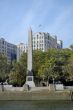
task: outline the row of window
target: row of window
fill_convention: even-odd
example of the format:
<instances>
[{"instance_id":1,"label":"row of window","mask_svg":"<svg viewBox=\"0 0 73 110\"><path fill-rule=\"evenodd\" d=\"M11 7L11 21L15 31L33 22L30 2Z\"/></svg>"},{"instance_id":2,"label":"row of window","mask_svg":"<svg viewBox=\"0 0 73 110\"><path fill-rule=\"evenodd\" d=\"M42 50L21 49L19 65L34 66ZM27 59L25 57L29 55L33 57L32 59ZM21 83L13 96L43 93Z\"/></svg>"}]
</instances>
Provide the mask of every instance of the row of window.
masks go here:
<instances>
[{"instance_id":1,"label":"row of window","mask_svg":"<svg viewBox=\"0 0 73 110\"><path fill-rule=\"evenodd\" d=\"M41 36L37 35L38 36L33 37L33 40L38 39L43 39L45 37Z\"/></svg>"},{"instance_id":2,"label":"row of window","mask_svg":"<svg viewBox=\"0 0 73 110\"><path fill-rule=\"evenodd\" d=\"M34 45L36 43L43 43L45 41L42 40L40 41L33 41Z\"/></svg>"},{"instance_id":3,"label":"row of window","mask_svg":"<svg viewBox=\"0 0 73 110\"><path fill-rule=\"evenodd\" d=\"M37 34L38 35L34 35L33 37L34 41L36 39L44 39L42 38L48 39L52 38L52 39L54 38L48 35L47 34L43 36L42 34L41 36Z\"/></svg>"},{"instance_id":4,"label":"row of window","mask_svg":"<svg viewBox=\"0 0 73 110\"><path fill-rule=\"evenodd\" d=\"M33 50L38 50L36 49L40 50L44 50L44 48L40 48L36 47L38 48L33 47Z\"/></svg>"}]
</instances>

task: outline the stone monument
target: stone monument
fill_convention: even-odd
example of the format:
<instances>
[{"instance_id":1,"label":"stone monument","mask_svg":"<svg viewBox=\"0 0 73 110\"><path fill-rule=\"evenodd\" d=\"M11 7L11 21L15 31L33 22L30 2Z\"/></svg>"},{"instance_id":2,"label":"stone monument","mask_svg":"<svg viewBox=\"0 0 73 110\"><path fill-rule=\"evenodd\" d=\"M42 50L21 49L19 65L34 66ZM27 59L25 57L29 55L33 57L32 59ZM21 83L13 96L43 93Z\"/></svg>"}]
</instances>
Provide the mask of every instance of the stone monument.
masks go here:
<instances>
[{"instance_id":1,"label":"stone monument","mask_svg":"<svg viewBox=\"0 0 73 110\"><path fill-rule=\"evenodd\" d=\"M26 84L30 86L28 87L35 87L34 78L32 68L32 29L30 28L28 32L28 44L27 57L27 73L26 80Z\"/></svg>"}]
</instances>

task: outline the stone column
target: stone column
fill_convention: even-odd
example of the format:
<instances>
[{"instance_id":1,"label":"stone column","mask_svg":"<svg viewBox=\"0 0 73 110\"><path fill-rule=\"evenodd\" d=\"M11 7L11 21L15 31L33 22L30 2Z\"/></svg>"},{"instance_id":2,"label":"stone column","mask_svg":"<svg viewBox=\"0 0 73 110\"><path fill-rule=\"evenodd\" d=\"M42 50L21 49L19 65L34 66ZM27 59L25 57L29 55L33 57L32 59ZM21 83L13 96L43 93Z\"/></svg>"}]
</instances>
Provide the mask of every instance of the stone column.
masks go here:
<instances>
[{"instance_id":1,"label":"stone column","mask_svg":"<svg viewBox=\"0 0 73 110\"><path fill-rule=\"evenodd\" d=\"M28 32L28 44L27 57L27 70L26 83L27 84L31 87L35 87L34 78L32 70L32 29L30 28Z\"/></svg>"},{"instance_id":2,"label":"stone column","mask_svg":"<svg viewBox=\"0 0 73 110\"><path fill-rule=\"evenodd\" d=\"M30 71L31 73L32 69L32 32L31 27L28 31L28 45L27 58L27 71ZM28 72L27 74L29 74Z\"/></svg>"}]
</instances>

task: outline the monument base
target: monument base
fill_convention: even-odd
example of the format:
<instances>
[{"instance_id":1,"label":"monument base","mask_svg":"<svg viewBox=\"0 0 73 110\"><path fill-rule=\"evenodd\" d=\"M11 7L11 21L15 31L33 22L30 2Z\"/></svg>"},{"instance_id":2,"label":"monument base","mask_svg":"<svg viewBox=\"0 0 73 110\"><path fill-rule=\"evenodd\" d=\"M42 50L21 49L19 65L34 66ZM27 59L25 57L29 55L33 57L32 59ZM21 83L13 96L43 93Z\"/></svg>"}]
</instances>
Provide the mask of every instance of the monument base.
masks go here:
<instances>
[{"instance_id":1,"label":"monument base","mask_svg":"<svg viewBox=\"0 0 73 110\"><path fill-rule=\"evenodd\" d=\"M28 87L35 87L34 78L34 76L27 76L26 79L26 83L24 83L30 86Z\"/></svg>"}]
</instances>

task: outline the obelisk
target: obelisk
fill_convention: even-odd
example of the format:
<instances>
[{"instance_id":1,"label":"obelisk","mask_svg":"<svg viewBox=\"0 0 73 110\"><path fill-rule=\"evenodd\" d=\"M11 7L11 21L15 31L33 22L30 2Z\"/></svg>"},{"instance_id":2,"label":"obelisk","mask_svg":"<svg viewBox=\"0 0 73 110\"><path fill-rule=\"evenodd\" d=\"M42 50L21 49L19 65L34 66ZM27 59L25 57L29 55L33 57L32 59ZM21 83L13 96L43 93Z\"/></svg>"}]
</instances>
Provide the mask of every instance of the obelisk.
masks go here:
<instances>
[{"instance_id":1,"label":"obelisk","mask_svg":"<svg viewBox=\"0 0 73 110\"><path fill-rule=\"evenodd\" d=\"M35 87L34 78L32 68L32 30L31 27L28 31L28 44L27 57L27 73L26 80L26 84L30 86L28 87Z\"/></svg>"}]
</instances>

